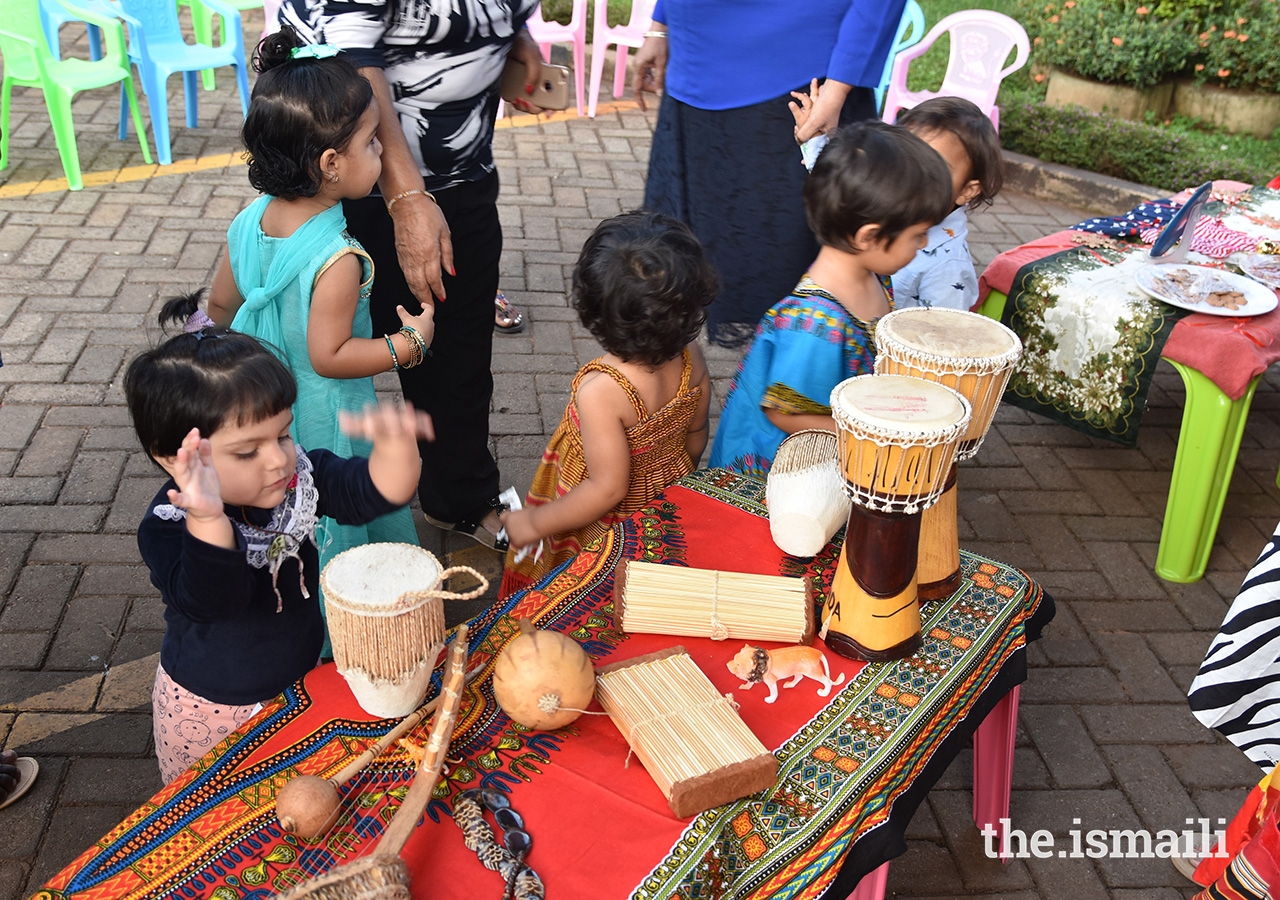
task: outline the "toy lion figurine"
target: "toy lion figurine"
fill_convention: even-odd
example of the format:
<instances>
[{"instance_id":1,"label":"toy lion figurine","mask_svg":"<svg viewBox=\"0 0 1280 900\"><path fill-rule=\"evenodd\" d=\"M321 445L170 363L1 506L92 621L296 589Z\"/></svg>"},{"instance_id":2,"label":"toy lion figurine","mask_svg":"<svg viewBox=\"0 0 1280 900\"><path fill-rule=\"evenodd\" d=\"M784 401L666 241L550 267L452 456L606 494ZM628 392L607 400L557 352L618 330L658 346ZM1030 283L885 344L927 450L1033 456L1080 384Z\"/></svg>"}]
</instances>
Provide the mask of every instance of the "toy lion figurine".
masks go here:
<instances>
[{"instance_id":1,"label":"toy lion figurine","mask_svg":"<svg viewBox=\"0 0 1280 900\"><path fill-rule=\"evenodd\" d=\"M727 664L727 668L736 676L745 680L741 688L747 691L762 681L770 691L765 703L774 703L778 695L777 682L790 678L783 686L789 688L794 687L805 677L818 681L822 686L817 692L819 696L828 697L832 688L844 682L844 675L840 674L834 681L830 677L828 664L823 653L816 648L804 646L787 647L770 652L762 648L745 645L740 652Z\"/></svg>"}]
</instances>

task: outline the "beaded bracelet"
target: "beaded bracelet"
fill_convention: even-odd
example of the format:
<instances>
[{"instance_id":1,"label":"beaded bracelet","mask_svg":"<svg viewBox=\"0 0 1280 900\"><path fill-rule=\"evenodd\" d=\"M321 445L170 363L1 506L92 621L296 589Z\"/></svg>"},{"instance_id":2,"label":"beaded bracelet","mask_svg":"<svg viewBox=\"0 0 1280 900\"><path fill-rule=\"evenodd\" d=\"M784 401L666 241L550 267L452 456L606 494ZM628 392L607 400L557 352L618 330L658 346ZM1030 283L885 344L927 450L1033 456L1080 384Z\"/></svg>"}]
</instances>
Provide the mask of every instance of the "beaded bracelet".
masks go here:
<instances>
[{"instance_id":1,"label":"beaded bracelet","mask_svg":"<svg viewBox=\"0 0 1280 900\"><path fill-rule=\"evenodd\" d=\"M402 199L406 198L413 195L423 195L430 199L438 205L438 202L432 193L421 189L413 189L400 192L389 199L386 204L386 208L389 214L396 203Z\"/></svg>"},{"instance_id":2,"label":"beaded bracelet","mask_svg":"<svg viewBox=\"0 0 1280 900\"><path fill-rule=\"evenodd\" d=\"M398 332L404 335L404 340L408 345L408 361L404 366L407 370L422 363L422 335L406 324Z\"/></svg>"},{"instance_id":3,"label":"beaded bracelet","mask_svg":"<svg viewBox=\"0 0 1280 900\"><path fill-rule=\"evenodd\" d=\"M425 342L417 330L409 326L403 326L398 332L406 337L410 350L410 360L404 364L404 368L412 368L418 365L423 361L425 354Z\"/></svg>"},{"instance_id":4,"label":"beaded bracelet","mask_svg":"<svg viewBox=\"0 0 1280 900\"><path fill-rule=\"evenodd\" d=\"M398 371L401 367L390 335L383 334L393 362L393 371Z\"/></svg>"}]
</instances>

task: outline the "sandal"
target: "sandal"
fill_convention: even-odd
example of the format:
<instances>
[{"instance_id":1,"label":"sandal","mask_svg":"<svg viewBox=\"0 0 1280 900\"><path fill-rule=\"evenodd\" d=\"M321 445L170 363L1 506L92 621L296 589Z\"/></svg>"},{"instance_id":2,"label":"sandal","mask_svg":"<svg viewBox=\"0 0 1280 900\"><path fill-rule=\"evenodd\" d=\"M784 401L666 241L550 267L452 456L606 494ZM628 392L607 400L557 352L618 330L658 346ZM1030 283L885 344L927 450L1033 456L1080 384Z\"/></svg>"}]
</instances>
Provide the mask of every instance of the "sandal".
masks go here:
<instances>
[{"instance_id":1,"label":"sandal","mask_svg":"<svg viewBox=\"0 0 1280 900\"><path fill-rule=\"evenodd\" d=\"M14 765L19 773L18 782L13 791L4 800L0 801L0 810L16 802L27 793L32 786L39 771L39 763L32 757L18 757Z\"/></svg>"},{"instance_id":2,"label":"sandal","mask_svg":"<svg viewBox=\"0 0 1280 900\"><path fill-rule=\"evenodd\" d=\"M460 520L455 523L444 521L424 513L424 517L429 524L444 531L466 536L471 538L481 545L494 550L505 553L510 545L504 528L497 534L490 532L480 521ZM507 506L494 498L485 513L491 510L506 511Z\"/></svg>"},{"instance_id":3,"label":"sandal","mask_svg":"<svg viewBox=\"0 0 1280 900\"><path fill-rule=\"evenodd\" d=\"M506 298L502 291L498 290L495 297L495 331L501 333L514 334L523 332L525 327L524 314Z\"/></svg>"}]
</instances>

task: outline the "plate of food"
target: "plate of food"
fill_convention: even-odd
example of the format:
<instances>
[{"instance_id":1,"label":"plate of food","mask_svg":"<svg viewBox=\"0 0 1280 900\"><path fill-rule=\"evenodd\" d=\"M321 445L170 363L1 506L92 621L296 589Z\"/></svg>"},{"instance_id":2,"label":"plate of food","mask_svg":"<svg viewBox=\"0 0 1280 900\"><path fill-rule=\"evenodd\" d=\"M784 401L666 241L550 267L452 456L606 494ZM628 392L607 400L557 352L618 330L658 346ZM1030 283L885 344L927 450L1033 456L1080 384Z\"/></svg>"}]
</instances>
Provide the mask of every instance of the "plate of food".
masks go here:
<instances>
[{"instance_id":1,"label":"plate of food","mask_svg":"<svg viewBox=\"0 0 1280 900\"><path fill-rule=\"evenodd\" d=\"M1280 255L1258 253L1247 256L1240 264L1241 269L1251 278L1273 289L1280 289Z\"/></svg>"},{"instance_id":2,"label":"plate of food","mask_svg":"<svg viewBox=\"0 0 1280 900\"><path fill-rule=\"evenodd\" d=\"M1145 266L1136 273L1136 280L1140 289L1156 299L1191 311L1220 316L1253 316L1269 312L1277 307L1278 299L1274 291L1252 279L1226 271L1197 265L1177 264Z\"/></svg>"}]
</instances>

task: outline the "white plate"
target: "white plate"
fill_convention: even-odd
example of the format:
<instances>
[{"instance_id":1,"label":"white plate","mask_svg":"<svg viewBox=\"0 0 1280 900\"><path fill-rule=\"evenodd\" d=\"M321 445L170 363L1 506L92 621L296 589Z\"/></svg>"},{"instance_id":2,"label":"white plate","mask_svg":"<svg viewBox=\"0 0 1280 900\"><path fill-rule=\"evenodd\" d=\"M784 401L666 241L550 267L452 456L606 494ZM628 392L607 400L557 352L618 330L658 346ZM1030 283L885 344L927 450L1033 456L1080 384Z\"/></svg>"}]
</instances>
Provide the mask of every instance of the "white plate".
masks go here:
<instances>
[{"instance_id":1,"label":"white plate","mask_svg":"<svg viewBox=\"0 0 1280 900\"><path fill-rule=\"evenodd\" d=\"M1179 264L1175 265L1150 265L1137 271L1136 280L1139 288L1156 299L1174 306L1209 315L1242 317L1259 315L1275 309L1279 301L1275 292L1267 287L1249 278L1222 270L1201 266ZM1164 277L1180 269L1193 277L1209 275L1244 295L1246 304L1237 310L1211 306L1206 302L1190 302L1177 295L1169 293L1161 282Z\"/></svg>"},{"instance_id":2,"label":"white plate","mask_svg":"<svg viewBox=\"0 0 1280 900\"><path fill-rule=\"evenodd\" d=\"M1251 278L1274 289L1280 289L1280 256L1272 254L1251 254L1243 259L1240 264L1241 269Z\"/></svg>"}]
</instances>

